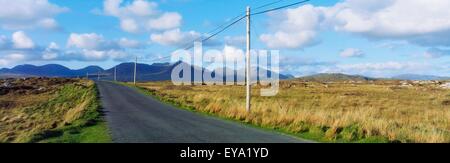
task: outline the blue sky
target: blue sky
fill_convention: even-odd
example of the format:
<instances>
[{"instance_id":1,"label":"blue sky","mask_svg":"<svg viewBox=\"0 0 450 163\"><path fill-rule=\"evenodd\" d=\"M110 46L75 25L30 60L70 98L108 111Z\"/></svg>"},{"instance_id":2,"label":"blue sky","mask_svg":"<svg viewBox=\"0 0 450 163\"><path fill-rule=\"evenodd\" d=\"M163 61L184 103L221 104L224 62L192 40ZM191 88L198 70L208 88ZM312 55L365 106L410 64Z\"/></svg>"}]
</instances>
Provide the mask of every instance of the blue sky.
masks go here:
<instances>
[{"instance_id":1,"label":"blue sky","mask_svg":"<svg viewBox=\"0 0 450 163\"><path fill-rule=\"evenodd\" d=\"M443 0L382 0L378 1L372 0L313 0L304 4L252 17L252 45L254 49L270 49L281 50L281 71L299 76L317 73L337 73L359 74L378 77L388 77L406 73L450 76L450 2ZM76 69L91 65L98 65L108 69L121 62L131 61L136 55L143 59L143 63L164 62L167 60L154 61L157 57L165 56L187 42L199 36L206 36L208 32L243 12L248 5L254 8L277 0L102 0L75 1L71 0L20 0L16 1L0 0L0 68L8 68L21 64L34 64L38 65L57 63ZM245 20L237 24L211 41L209 48L223 50L225 46L238 51L242 49L243 37L245 33ZM262 10L297 2L293 0L284 0L270 6L258 10Z\"/></svg>"}]
</instances>

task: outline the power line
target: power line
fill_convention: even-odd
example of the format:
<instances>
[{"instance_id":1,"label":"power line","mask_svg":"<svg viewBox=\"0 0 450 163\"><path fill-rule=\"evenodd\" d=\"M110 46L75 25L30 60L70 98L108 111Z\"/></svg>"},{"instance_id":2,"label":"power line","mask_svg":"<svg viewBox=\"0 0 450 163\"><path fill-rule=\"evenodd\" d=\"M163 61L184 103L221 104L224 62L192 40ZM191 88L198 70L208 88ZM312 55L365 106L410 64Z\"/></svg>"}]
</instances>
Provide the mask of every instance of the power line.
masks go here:
<instances>
[{"instance_id":1,"label":"power line","mask_svg":"<svg viewBox=\"0 0 450 163\"><path fill-rule=\"evenodd\" d=\"M237 23L246 17L247 16L243 16L241 17L225 27L217 32L211 35L206 38L201 40L201 42L205 42L212 38L213 37L221 33L232 26L233 25ZM190 46L184 49L187 50L193 47L195 45L192 45Z\"/></svg>"},{"instance_id":2,"label":"power line","mask_svg":"<svg viewBox=\"0 0 450 163\"><path fill-rule=\"evenodd\" d=\"M216 31L221 28L222 29L206 38L200 41L204 42L207 41L213 37L219 34L229 28L233 25L237 23L246 17L246 12L242 12L242 13L230 20L234 20L234 21L226 26L225 25L227 24L225 23L221 25L215 29L207 33L214 33L212 32ZM282 2L284 0L279 0L277 1L265 4L262 5L255 8L255 10L270 6L275 4L278 3ZM192 46L189 47L184 49L186 50L192 48Z\"/></svg>"},{"instance_id":3,"label":"power line","mask_svg":"<svg viewBox=\"0 0 450 163\"><path fill-rule=\"evenodd\" d=\"M232 21L233 22L234 22L238 19L242 20L245 15L245 12L242 13L220 25L212 30L211 30L205 34L210 35L210 33L214 33L218 30L222 30L220 29L224 27L227 28L225 27L230 25L228 23ZM182 49L188 49L193 48L190 46L192 46L191 44L196 41L201 41L205 39L201 39L204 37L202 36L199 37L183 45L187 45L182 47L186 47ZM180 49L182 48L177 48Z\"/></svg>"},{"instance_id":4,"label":"power line","mask_svg":"<svg viewBox=\"0 0 450 163\"><path fill-rule=\"evenodd\" d=\"M250 14L251 16L265 13L273 11L282 9L293 6L303 3L307 2L310 0L306 0L298 2L283 6L274 8ZM208 40L224 31L229 28L233 25L237 23L246 17L245 15L243 16L242 16L238 19L234 21L217 32L202 40L200 41L203 42L208 41ZM279 0L274 2L266 4L265 4L261 6L257 7L257 9L263 8L280 2L284 0ZM188 46L190 47L185 48L185 50L187 50L193 47L193 45Z\"/></svg>"},{"instance_id":5,"label":"power line","mask_svg":"<svg viewBox=\"0 0 450 163\"><path fill-rule=\"evenodd\" d=\"M305 3L311 0L305 0L303 1L298 2L283 6L270 9L267 10L254 13L250 14L253 16L253 15L257 15L273 11L282 9L293 6L303 3Z\"/></svg>"},{"instance_id":6,"label":"power line","mask_svg":"<svg viewBox=\"0 0 450 163\"><path fill-rule=\"evenodd\" d=\"M188 42L189 43L184 44L185 46L178 47L177 49L179 49L183 48L184 50L188 50L195 46L192 44L196 41L200 41L203 43L223 32L240 21L246 17L245 12L242 13L232 19L230 19L231 23L226 22L220 25L207 33L206 34L210 36L203 38L203 36L198 37L193 40ZM266 10L253 13L249 14L252 15L250 16L257 15L269 12L282 9L293 6L310 1L311 0L304 0L298 2L278 7ZM265 4L264 4L255 8L256 10L259 9L264 8L281 2L284 0L280 0L273 2ZM162 57L152 60L150 61L157 61L162 60L168 58L170 58L170 53L168 56ZM212 33L214 34L209 34Z\"/></svg>"},{"instance_id":7,"label":"power line","mask_svg":"<svg viewBox=\"0 0 450 163\"><path fill-rule=\"evenodd\" d=\"M246 16L240 15L239 15L229 20L235 20L230 24L227 23L229 22L224 23L207 33L207 35L210 35L206 38L203 38L203 36L198 37L187 43L186 43L182 46L175 48L175 50L178 49L182 49L187 50L193 47L194 46L193 43L197 41L205 42L206 41L210 39L235 24L241 20ZM168 56L157 58L150 61L158 61L163 59L170 58L170 53ZM208 34L216 31L219 30L219 32L217 32L211 35ZM227 26L224 28L222 27ZM236 20L237 19L239 20Z\"/></svg>"},{"instance_id":8,"label":"power line","mask_svg":"<svg viewBox=\"0 0 450 163\"><path fill-rule=\"evenodd\" d=\"M245 16L245 12L246 11L242 12L238 15L226 22L220 25L214 29L208 32L208 33L212 33L227 25L228 22L235 21L237 19L241 19L241 17ZM284 0L279 0L277 1L265 4L262 5L255 8L254 10L260 9L266 7L270 6L283 1Z\"/></svg>"},{"instance_id":9,"label":"power line","mask_svg":"<svg viewBox=\"0 0 450 163\"><path fill-rule=\"evenodd\" d=\"M218 30L219 30L224 27L226 28L238 22L240 20L242 20L246 13L245 12L241 12L241 13L228 21L220 25L212 30L208 32L207 33L207 34L214 33ZM278 3L282 2L284 0L279 0L277 1L265 4L262 5L255 8L255 10L270 6L275 4ZM184 44L188 46L187 47L183 49L188 49L192 47L189 47L192 42L198 41L203 37L201 36L186 44ZM206 40L206 41L210 39L211 38L207 38L203 40L202 41L202 42ZM228 23L229 22L234 22L230 24L228 25L227 25ZM226 30L224 29L220 30L222 31ZM218 33L220 33L219 31ZM216 33L215 35L217 35Z\"/></svg>"},{"instance_id":10,"label":"power line","mask_svg":"<svg viewBox=\"0 0 450 163\"><path fill-rule=\"evenodd\" d=\"M262 8L270 6L275 4L278 3L282 2L284 0L280 0L266 4L260 6L253 9L253 10L257 10Z\"/></svg>"},{"instance_id":11,"label":"power line","mask_svg":"<svg viewBox=\"0 0 450 163\"><path fill-rule=\"evenodd\" d=\"M246 13L244 12L240 12L242 13L238 15L226 22L222 24L210 31L205 34L209 35L211 35L203 39L202 40L203 36L201 36L193 40L188 42L189 43L183 44L185 45L183 49L187 50L193 47L192 43L196 41L200 41L203 42L207 41L213 37L224 31L244 18ZM265 4L262 5L255 8L255 10L270 6L281 2L285 0L277 0L277 1ZM229 24L227 23L231 21L233 22ZM176 49L180 49L182 48L178 48ZM210 34L213 33L215 34ZM219 32L216 32L217 31Z\"/></svg>"}]
</instances>

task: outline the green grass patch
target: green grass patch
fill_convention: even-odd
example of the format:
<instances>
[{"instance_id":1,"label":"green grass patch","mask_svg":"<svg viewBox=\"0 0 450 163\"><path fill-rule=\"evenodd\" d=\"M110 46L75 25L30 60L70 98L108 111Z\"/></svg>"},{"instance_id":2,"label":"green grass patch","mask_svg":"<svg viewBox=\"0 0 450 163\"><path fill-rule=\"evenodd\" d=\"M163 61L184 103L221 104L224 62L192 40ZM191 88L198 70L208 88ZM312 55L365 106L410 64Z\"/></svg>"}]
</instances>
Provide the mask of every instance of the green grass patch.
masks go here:
<instances>
[{"instance_id":1,"label":"green grass patch","mask_svg":"<svg viewBox=\"0 0 450 163\"><path fill-rule=\"evenodd\" d=\"M48 143L108 143L112 141L107 125L102 116L101 107L99 100L98 91L95 84L87 86L66 85L62 90L58 92L58 96L47 103L40 106L48 109L63 108L67 107L72 108L59 116L64 116L63 120L58 123L56 128L48 130L45 130L34 135L30 138L29 142Z\"/></svg>"},{"instance_id":2,"label":"green grass patch","mask_svg":"<svg viewBox=\"0 0 450 163\"><path fill-rule=\"evenodd\" d=\"M99 122L97 125L79 128L72 128L60 130L61 132L55 137L49 137L38 142L45 143L109 143L111 142L111 138L108 132L108 129L105 122Z\"/></svg>"}]
</instances>

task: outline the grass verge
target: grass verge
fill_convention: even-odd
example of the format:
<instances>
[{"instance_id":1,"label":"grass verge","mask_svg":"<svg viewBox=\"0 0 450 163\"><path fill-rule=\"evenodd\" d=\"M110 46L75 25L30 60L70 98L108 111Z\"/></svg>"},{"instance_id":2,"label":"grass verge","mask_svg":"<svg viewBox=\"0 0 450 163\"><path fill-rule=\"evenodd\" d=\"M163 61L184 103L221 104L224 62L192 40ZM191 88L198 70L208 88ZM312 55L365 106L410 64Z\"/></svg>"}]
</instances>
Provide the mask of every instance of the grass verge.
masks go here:
<instances>
[{"instance_id":1,"label":"grass verge","mask_svg":"<svg viewBox=\"0 0 450 163\"><path fill-rule=\"evenodd\" d=\"M19 84L33 82L47 86L39 88L39 90L50 89L41 93L33 93L32 91L20 90L2 96L0 100L6 101L10 101L11 105L0 108L0 142L11 143L107 143L112 141L106 124L103 119L98 93L94 81L76 79L68 80L64 83L60 82L64 79L51 79L43 78L37 79L31 78L17 83Z\"/></svg>"},{"instance_id":2,"label":"grass verge","mask_svg":"<svg viewBox=\"0 0 450 163\"><path fill-rule=\"evenodd\" d=\"M66 113L65 117L65 121L62 127L50 130L47 130L35 135L31 138L30 142L55 143L108 143L112 141L107 125L102 116L101 105L99 101L98 91L95 84L91 84L84 90L77 89L72 85L65 86L61 91L59 96L48 104L46 105L54 106L59 104L62 102L70 100L74 100L82 106L78 105L79 108L76 107Z\"/></svg>"}]
</instances>

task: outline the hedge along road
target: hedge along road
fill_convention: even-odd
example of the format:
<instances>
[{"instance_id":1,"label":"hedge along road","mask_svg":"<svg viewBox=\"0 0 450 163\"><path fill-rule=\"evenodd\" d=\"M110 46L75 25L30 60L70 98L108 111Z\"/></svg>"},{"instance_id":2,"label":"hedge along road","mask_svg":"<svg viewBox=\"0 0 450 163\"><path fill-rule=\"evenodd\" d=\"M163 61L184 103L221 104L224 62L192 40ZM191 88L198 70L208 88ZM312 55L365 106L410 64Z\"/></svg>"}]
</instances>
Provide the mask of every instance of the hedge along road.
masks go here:
<instances>
[{"instance_id":1,"label":"hedge along road","mask_svg":"<svg viewBox=\"0 0 450 163\"><path fill-rule=\"evenodd\" d=\"M105 117L112 134L113 142L120 143L216 143L305 143L310 142L274 132L266 131L237 123L194 113L186 110L179 109L142 94L136 90L125 86L105 81L98 81L97 83L103 108L105 112Z\"/></svg>"}]
</instances>

